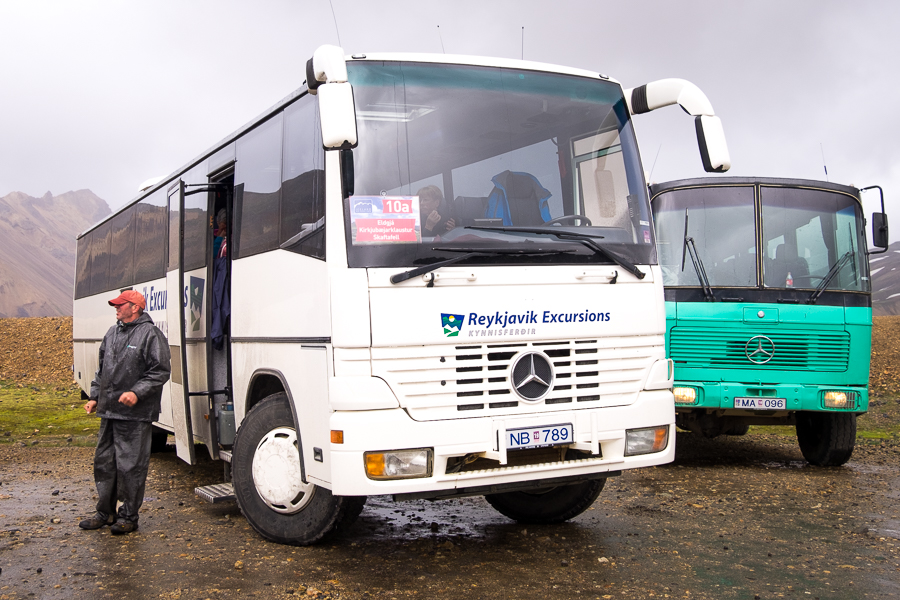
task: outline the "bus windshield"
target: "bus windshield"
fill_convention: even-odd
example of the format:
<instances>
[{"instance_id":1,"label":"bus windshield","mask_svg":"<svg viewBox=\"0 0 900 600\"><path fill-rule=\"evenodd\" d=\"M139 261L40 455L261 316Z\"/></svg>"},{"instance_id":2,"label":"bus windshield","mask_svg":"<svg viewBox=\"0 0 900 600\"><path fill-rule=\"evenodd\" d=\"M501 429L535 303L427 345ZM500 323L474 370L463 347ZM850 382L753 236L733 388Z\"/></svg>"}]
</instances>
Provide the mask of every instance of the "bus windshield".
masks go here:
<instances>
[{"instance_id":1,"label":"bus windshield","mask_svg":"<svg viewBox=\"0 0 900 600\"><path fill-rule=\"evenodd\" d=\"M825 283L825 290L869 291L869 280L865 268L866 247L863 235L864 220L858 201L844 194L819 190L761 186L762 228L765 257L763 270L765 286L778 288L793 287L814 289Z\"/></svg>"},{"instance_id":2,"label":"bus windshield","mask_svg":"<svg viewBox=\"0 0 900 600\"><path fill-rule=\"evenodd\" d=\"M687 187L665 192L654 198L653 209L665 287L696 287L702 285L699 270L704 271L711 287L750 287L844 291L870 291L866 267L866 247L863 232L863 218L858 200L849 195L832 191L780 186L759 185L759 202L755 185L724 185L705 187ZM700 269L694 267L688 245L695 247ZM757 234L762 240L762 251L758 251ZM757 273L762 273L761 287Z\"/></svg>"},{"instance_id":3,"label":"bus windshield","mask_svg":"<svg viewBox=\"0 0 900 600\"><path fill-rule=\"evenodd\" d=\"M508 264L611 263L610 255L573 240L561 240L553 232L571 232L574 237L586 236L613 254L638 265L657 263L647 196L634 135L620 86L598 79L503 68L400 62L348 62L356 107L359 145L354 151L354 195L344 201L349 263L351 267L397 267L425 265L457 256L460 251L477 251L466 259L467 264Z\"/></svg>"}]
</instances>

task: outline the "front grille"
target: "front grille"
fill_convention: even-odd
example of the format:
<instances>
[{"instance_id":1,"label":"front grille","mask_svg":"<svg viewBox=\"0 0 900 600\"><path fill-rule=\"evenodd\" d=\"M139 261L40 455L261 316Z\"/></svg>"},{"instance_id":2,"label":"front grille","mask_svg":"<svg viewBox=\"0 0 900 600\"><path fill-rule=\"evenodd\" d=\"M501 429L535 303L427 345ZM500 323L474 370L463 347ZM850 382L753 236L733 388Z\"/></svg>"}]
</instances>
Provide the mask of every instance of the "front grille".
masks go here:
<instances>
[{"instance_id":1,"label":"front grille","mask_svg":"<svg viewBox=\"0 0 900 600\"><path fill-rule=\"evenodd\" d=\"M663 336L638 337L480 345L381 348L372 348L372 374L386 380L411 416L418 420L525 414L546 411L546 404L560 410L586 406L618 406L633 403L651 365L664 357ZM519 354L536 351L547 355L553 364L554 378L552 389L542 401L524 402L513 390L510 383L510 370Z\"/></svg>"},{"instance_id":2,"label":"front grille","mask_svg":"<svg viewBox=\"0 0 900 600\"><path fill-rule=\"evenodd\" d=\"M755 329L751 331L684 327L673 327L670 337L670 356L676 364L688 367L748 368L768 370L830 371L838 372L846 371L848 367L850 347L850 336L845 332L772 331ZM763 364L755 364L748 359L745 348L750 338L760 335L767 337L773 342L775 349L773 359Z\"/></svg>"}]
</instances>

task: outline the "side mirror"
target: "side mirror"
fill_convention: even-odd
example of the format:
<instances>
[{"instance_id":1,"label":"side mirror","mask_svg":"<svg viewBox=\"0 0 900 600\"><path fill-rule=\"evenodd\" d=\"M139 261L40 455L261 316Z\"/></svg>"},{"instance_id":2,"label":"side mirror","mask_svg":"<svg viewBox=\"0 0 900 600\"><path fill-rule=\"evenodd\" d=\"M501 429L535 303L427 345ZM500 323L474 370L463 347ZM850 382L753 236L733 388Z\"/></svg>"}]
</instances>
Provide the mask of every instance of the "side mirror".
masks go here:
<instances>
[{"instance_id":1,"label":"side mirror","mask_svg":"<svg viewBox=\"0 0 900 600\"><path fill-rule=\"evenodd\" d=\"M357 132L355 108L352 86L349 82L343 50L338 46L323 45L318 48L306 65L307 88L310 94L319 96L319 111L323 145L326 150L354 148L357 144Z\"/></svg>"},{"instance_id":2,"label":"side mirror","mask_svg":"<svg viewBox=\"0 0 900 600\"><path fill-rule=\"evenodd\" d=\"M875 247L887 249L889 245L889 237L888 218L886 213L880 212L876 212L872 214L872 242Z\"/></svg>"},{"instance_id":3,"label":"side mirror","mask_svg":"<svg viewBox=\"0 0 900 600\"><path fill-rule=\"evenodd\" d=\"M353 153L351 149L342 149L340 152L341 174L341 179L342 195L345 200L354 194L354 183L355 177L354 172Z\"/></svg>"},{"instance_id":4,"label":"side mirror","mask_svg":"<svg viewBox=\"0 0 900 600\"><path fill-rule=\"evenodd\" d=\"M703 115L695 117L695 127L703 165L706 172L724 172L729 170L731 165L729 153L721 121L718 116L707 116Z\"/></svg>"},{"instance_id":5,"label":"side mirror","mask_svg":"<svg viewBox=\"0 0 900 600\"><path fill-rule=\"evenodd\" d=\"M319 102L320 121L324 149L349 149L357 146L357 129L355 109L352 87L348 81L341 83L328 83L320 86L317 91Z\"/></svg>"}]
</instances>

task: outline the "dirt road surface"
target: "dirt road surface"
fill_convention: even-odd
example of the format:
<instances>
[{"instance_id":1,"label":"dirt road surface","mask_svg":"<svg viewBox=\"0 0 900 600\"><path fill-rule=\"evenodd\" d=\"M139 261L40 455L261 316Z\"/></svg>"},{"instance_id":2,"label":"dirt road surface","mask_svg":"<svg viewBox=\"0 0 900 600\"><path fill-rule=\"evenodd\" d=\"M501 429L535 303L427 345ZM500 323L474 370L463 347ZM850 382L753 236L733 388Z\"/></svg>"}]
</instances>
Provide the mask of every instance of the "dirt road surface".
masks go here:
<instances>
[{"instance_id":1,"label":"dirt road surface","mask_svg":"<svg viewBox=\"0 0 900 600\"><path fill-rule=\"evenodd\" d=\"M193 495L194 486L221 481L223 465L203 457L199 465L186 466L171 452L154 455L138 532L115 538L107 530L79 531L77 521L94 510L90 448L0 447L0 599L45 598L112 598L215 599L224 598L447 599L628 598L747 599L794 598L875 599L900 598L900 465L896 446L859 445L850 464L839 468L808 467L790 438L760 435L705 440L679 432L677 460L673 465L630 472L610 480L593 507L571 522L555 526L522 526L496 513L480 498L436 502L393 502L387 497L372 498L347 536L318 546L302 548L267 543L252 531L234 503L208 505Z\"/></svg>"}]
</instances>

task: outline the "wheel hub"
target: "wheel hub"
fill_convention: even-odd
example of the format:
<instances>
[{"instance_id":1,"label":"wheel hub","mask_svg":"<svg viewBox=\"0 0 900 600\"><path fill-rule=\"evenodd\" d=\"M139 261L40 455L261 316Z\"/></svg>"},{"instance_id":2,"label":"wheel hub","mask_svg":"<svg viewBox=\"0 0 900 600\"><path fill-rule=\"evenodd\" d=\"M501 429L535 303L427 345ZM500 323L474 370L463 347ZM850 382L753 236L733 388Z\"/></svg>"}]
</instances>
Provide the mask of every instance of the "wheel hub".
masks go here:
<instances>
[{"instance_id":1,"label":"wheel hub","mask_svg":"<svg viewBox=\"0 0 900 600\"><path fill-rule=\"evenodd\" d=\"M300 511L310 502L315 486L311 484L303 484L296 432L293 428L279 427L270 431L262 437L255 451L252 463L252 475L256 490L262 500L273 510L280 513L291 514Z\"/></svg>"}]
</instances>

